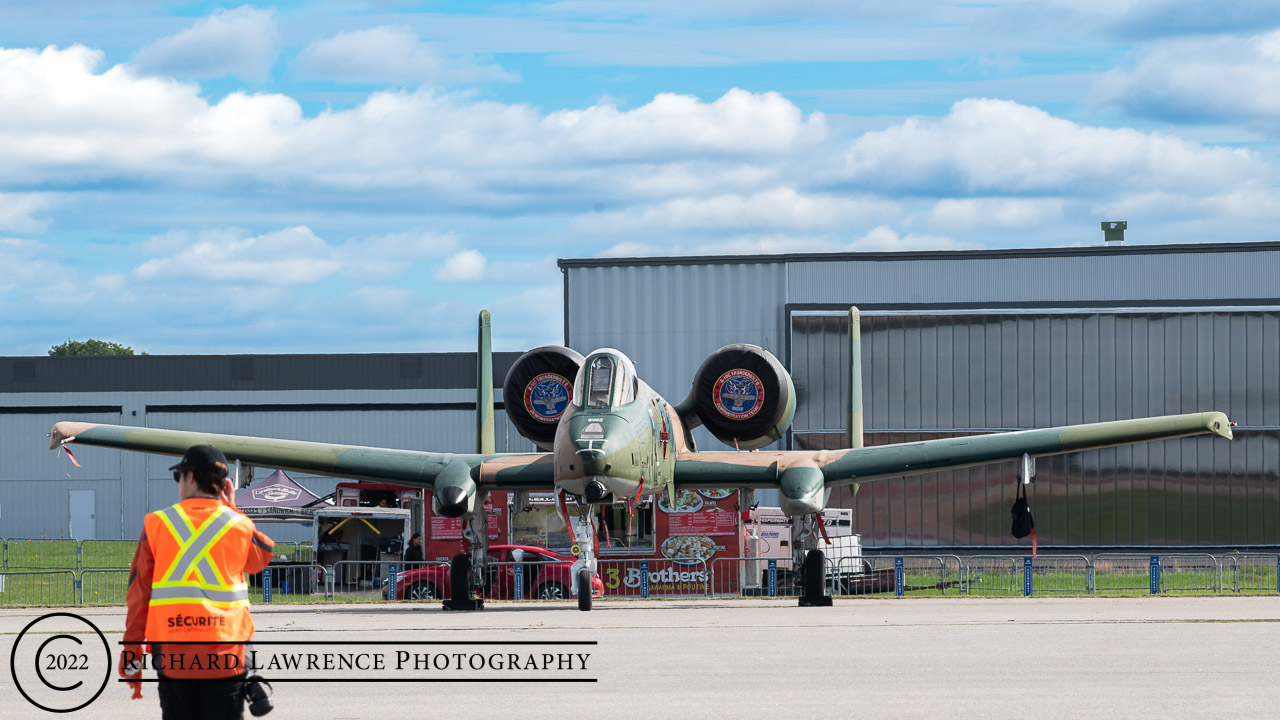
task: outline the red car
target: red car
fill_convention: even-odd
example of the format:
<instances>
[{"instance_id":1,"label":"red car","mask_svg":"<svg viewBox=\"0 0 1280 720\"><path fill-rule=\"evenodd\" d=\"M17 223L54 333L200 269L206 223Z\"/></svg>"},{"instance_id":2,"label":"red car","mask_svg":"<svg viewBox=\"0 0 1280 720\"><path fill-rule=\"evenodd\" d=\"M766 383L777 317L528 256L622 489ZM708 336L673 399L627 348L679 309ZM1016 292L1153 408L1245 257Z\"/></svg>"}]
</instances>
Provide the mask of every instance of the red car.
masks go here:
<instances>
[{"instance_id":1,"label":"red car","mask_svg":"<svg viewBox=\"0 0 1280 720\"><path fill-rule=\"evenodd\" d=\"M572 576L570 568L575 559L539 547L516 545L496 545L489 548L488 553L491 564L487 564L483 594L485 598L509 600L516 598L515 590L516 560L513 551L521 551L518 557L523 576L523 599L569 599ZM420 600L441 599L450 595L448 568L442 565L430 564L397 573L396 597L401 599ZM592 576L592 597L603 597L604 585L598 576ZM387 582L383 583L383 598L388 596Z\"/></svg>"}]
</instances>

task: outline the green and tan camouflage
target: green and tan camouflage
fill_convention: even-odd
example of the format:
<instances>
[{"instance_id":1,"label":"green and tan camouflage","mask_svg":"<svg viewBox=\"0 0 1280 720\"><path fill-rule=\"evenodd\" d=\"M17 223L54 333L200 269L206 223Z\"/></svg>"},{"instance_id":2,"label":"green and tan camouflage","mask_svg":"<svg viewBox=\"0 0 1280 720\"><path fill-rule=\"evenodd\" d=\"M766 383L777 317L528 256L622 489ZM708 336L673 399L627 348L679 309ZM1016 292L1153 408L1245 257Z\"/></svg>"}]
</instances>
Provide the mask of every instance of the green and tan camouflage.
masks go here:
<instances>
[{"instance_id":1,"label":"green and tan camouflage","mask_svg":"<svg viewBox=\"0 0 1280 720\"><path fill-rule=\"evenodd\" d=\"M494 490L561 491L591 503L616 501L680 489L743 488L780 488L788 514L819 513L831 488L951 468L958 468L1142 442L1209 434L1231 439L1231 423L1221 411L1124 420L869 447L808 451L695 451L686 440L685 422L675 408L638 378L629 359L617 350L603 349L588 355L575 382L573 396L557 426L553 453L442 453L108 425L68 421L56 423L51 434L51 448L73 443L180 457L192 444L211 444L242 464L435 489L435 502L447 506L450 516L474 513L478 494ZM588 388L593 366L613 368L606 387ZM478 444L484 448L485 421L481 410L478 422ZM850 420L860 413L860 402L850 399ZM486 341L487 317L481 317L481 345ZM477 409L493 405L479 392ZM851 341L851 359L857 357L856 341ZM855 308L850 315L851 326L858 322Z\"/></svg>"}]
</instances>

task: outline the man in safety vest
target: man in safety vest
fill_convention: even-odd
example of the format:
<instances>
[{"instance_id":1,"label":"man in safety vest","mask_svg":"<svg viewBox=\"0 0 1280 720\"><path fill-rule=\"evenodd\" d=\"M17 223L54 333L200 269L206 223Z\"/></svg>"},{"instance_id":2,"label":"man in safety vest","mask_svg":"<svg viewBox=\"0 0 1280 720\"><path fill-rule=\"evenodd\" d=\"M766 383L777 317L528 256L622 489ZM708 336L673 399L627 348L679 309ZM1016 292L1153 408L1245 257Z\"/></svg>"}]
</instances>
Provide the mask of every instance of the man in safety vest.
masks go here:
<instances>
[{"instance_id":1,"label":"man in safety vest","mask_svg":"<svg viewBox=\"0 0 1280 720\"><path fill-rule=\"evenodd\" d=\"M259 573L272 559L273 542L236 509L225 454L210 445L191 446L180 463L170 468L179 486L180 503L147 515L132 564L127 595L127 620L119 671L122 677L138 681L145 660L141 643L151 643L151 661L160 679L158 690L163 718L243 718L243 684L246 676L244 645L253 635L245 573ZM141 683L133 683L135 698L141 697Z\"/></svg>"}]
</instances>

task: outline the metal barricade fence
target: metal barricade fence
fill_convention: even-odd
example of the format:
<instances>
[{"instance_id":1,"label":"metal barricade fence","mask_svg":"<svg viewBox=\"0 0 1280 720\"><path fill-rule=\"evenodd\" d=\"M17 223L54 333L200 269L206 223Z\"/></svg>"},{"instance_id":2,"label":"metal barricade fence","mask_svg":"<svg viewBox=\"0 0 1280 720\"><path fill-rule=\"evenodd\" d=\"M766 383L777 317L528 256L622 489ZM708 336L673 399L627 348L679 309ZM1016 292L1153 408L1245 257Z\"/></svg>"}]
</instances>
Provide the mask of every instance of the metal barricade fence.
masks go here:
<instances>
[{"instance_id":1,"label":"metal barricade fence","mask_svg":"<svg viewBox=\"0 0 1280 720\"><path fill-rule=\"evenodd\" d=\"M709 575L710 595L714 597L755 597L767 595L767 581L764 570L766 559L755 557L723 557L713 559L708 568Z\"/></svg>"},{"instance_id":2,"label":"metal barricade fence","mask_svg":"<svg viewBox=\"0 0 1280 720\"><path fill-rule=\"evenodd\" d=\"M1093 570L1094 594L1151 594L1151 555L1099 554L1094 557L1092 562Z\"/></svg>"},{"instance_id":3,"label":"metal barricade fence","mask_svg":"<svg viewBox=\"0 0 1280 720\"><path fill-rule=\"evenodd\" d=\"M1221 569L1223 577L1223 590L1238 593L1280 593L1280 555L1225 555L1221 560Z\"/></svg>"},{"instance_id":4,"label":"metal barricade fence","mask_svg":"<svg viewBox=\"0 0 1280 720\"><path fill-rule=\"evenodd\" d=\"M604 586L603 599L618 598L676 597L710 597L713 591L712 575L706 560L675 560L663 557L643 559L611 559L597 561L598 571Z\"/></svg>"},{"instance_id":5,"label":"metal barricade fence","mask_svg":"<svg viewBox=\"0 0 1280 720\"><path fill-rule=\"evenodd\" d=\"M961 588L963 594L974 596L1019 596L1024 594L1023 561L1022 557L1006 556L980 556L968 557L965 563Z\"/></svg>"},{"instance_id":6,"label":"metal barricade fence","mask_svg":"<svg viewBox=\"0 0 1280 720\"><path fill-rule=\"evenodd\" d=\"M126 604L129 582L130 568L88 568L81 571L78 578L79 588L78 605L122 605Z\"/></svg>"},{"instance_id":7,"label":"metal barricade fence","mask_svg":"<svg viewBox=\"0 0 1280 720\"><path fill-rule=\"evenodd\" d=\"M292 563L272 563L259 573L247 577L251 602L314 602L324 599L328 569L318 564ZM269 581L271 590L266 587Z\"/></svg>"},{"instance_id":8,"label":"metal barricade fence","mask_svg":"<svg viewBox=\"0 0 1280 720\"><path fill-rule=\"evenodd\" d=\"M328 578L327 583L331 589L327 591L329 599L340 602L379 602L383 600L387 589L383 584L394 565L397 571L404 563L395 561L354 561L342 560L334 563L326 574Z\"/></svg>"},{"instance_id":9,"label":"metal barricade fence","mask_svg":"<svg viewBox=\"0 0 1280 720\"><path fill-rule=\"evenodd\" d=\"M79 569L80 544L74 540L22 538L8 538L4 540L3 565L4 570L28 570Z\"/></svg>"},{"instance_id":10,"label":"metal barricade fence","mask_svg":"<svg viewBox=\"0 0 1280 720\"><path fill-rule=\"evenodd\" d=\"M1070 555L1041 555L1032 560L1032 595L1086 595L1092 593L1091 564L1087 557Z\"/></svg>"},{"instance_id":11,"label":"metal barricade fence","mask_svg":"<svg viewBox=\"0 0 1280 720\"><path fill-rule=\"evenodd\" d=\"M892 558L888 559L888 573L884 570L882 558L874 557L847 557L839 559L833 572L828 572L827 593L834 596L848 596L874 594L893 591L894 584L893 565Z\"/></svg>"},{"instance_id":12,"label":"metal barricade fence","mask_svg":"<svg viewBox=\"0 0 1280 720\"><path fill-rule=\"evenodd\" d=\"M73 605L77 603L76 590L76 571L71 569L0 571L0 606L61 605Z\"/></svg>"},{"instance_id":13,"label":"metal barricade fence","mask_svg":"<svg viewBox=\"0 0 1280 720\"><path fill-rule=\"evenodd\" d=\"M942 595L957 595L962 594L964 579L964 561L961 557L954 555L938 556L943 568L943 577L944 587L942 591Z\"/></svg>"},{"instance_id":14,"label":"metal barricade fence","mask_svg":"<svg viewBox=\"0 0 1280 720\"><path fill-rule=\"evenodd\" d=\"M574 580L570 562L555 560L525 562L492 562L486 564L486 577L484 581L484 598L496 600L568 600L575 597L573 587ZM602 567L599 573L606 586L605 571ZM610 591L606 589L606 598Z\"/></svg>"},{"instance_id":15,"label":"metal barricade fence","mask_svg":"<svg viewBox=\"0 0 1280 720\"><path fill-rule=\"evenodd\" d=\"M1171 554L1159 556L1160 578L1160 591L1184 595L1197 594L1220 593L1222 589L1221 567L1216 557L1208 554Z\"/></svg>"},{"instance_id":16,"label":"metal barricade fence","mask_svg":"<svg viewBox=\"0 0 1280 720\"><path fill-rule=\"evenodd\" d=\"M118 568L130 566L137 546L137 540L85 540L80 542L81 548L79 553L80 561L79 568Z\"/></svg>"},{"instance_id":17,"label":"metal barricade fence","mask_svg":"<svg viewBox=\"0 0 1280 720\"><path fill-rule=\"evenodd\" d=\"M274 543L273 555L279 560L292 563L312 563L315 558L311 541L302 542L278 542Z\"/></svg>"},{"instance_id":18,"label":"metal barricade fence","mask_svg":"<svg viewBox=\"0 0 1280 720\"><path fill-rule=\"evenodd\" d=\"M400 561L339 561L330 566L311 565L320 576L317 581L317 591L323 595L314 599L341 602L380 602L390 600L436 600L444 597L447 592L450 562L434 561L404 563ZM395 577L394 592L390 578L393 573Z\"/></svg>"}]
</instances>

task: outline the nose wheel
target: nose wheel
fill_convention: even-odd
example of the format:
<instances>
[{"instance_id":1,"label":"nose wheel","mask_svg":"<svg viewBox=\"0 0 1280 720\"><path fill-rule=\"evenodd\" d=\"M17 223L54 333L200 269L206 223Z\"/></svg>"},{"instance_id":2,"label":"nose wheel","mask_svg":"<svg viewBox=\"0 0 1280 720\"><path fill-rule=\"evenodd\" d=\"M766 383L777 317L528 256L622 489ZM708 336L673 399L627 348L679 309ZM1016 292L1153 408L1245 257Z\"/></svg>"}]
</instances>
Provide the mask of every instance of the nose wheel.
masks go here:
<instances>
[{"instance_id":1,"label":"nose wheel","mask_svg":"<svg viewBox=\"0 0 1280 720\"><path fill-rule=\"evenodd\" d=\"M592 606L592 579L593 575L591 571L585 567L580 569L577 575L576 582L577 586L578 606L580 611L590 611Z\"/></svg>"}]
</instances>

